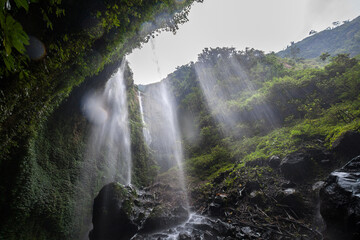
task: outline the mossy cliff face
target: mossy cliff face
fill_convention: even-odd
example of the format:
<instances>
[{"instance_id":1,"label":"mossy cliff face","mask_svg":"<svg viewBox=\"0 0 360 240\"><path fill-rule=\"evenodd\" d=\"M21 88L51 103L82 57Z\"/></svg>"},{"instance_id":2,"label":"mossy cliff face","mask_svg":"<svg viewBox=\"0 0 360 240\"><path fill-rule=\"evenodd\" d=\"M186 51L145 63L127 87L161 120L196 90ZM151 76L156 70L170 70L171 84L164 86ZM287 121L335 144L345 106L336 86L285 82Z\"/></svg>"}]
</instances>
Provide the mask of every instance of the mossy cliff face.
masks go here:
<instances>
[{"instance_id":1,"label":"mossy cliff face","mask_svg":"<svg viewBox=\"0 0 360 240\"><path fill-rule=\"evenodd\" d=\"M19 65L13 68L8 65L0 70L0 133L1 137L0 168L0 239L79 239L87 234L89 230L91 202L96 193L103 185L102 173L105 167L99 162L86 162L86 147L90 126L81 112L81 99L86 90L102 88L108 78L118 66L123 56L144 42L151 33L159 28L177 29L177 23L182 23L189 9L187 7L192 1L186 1L180 4L171 0L137 1L112 0L108 1L56 1L31 3L27 11L14 5L11 10L4 8L1 13L18 20L27 34L34 36L42 42L46 49L46 57L36 61L27 60L13 48L11 58L18 60ZM132 143L134 163L134 183L140 185L144 185L151 181L151 174L139 174L139 172L152 172L151 163L146 163L147 153L141 137L141 119L138 115L138 102L135 89L130 74L128 78L129 113L132 120L130 124L132 139L138 139ZM185 8L178 20L168 20L166 24L144 31L142 23L153 22L158 14L164 13L168 16ZM66 12L57 16L58 10ZM44 23L40 20L42 15Z\"/></svg>"},{"instance_id":2,"label":"mossy cliff face","mask_svg":"<svg viewBox=\"0 0 360 240\"><path fill-rule=\"evenodd\" d=\"M35 135L29 142L28 153L22 160L16 181L8 191L8 195L4 200L2 221L1 238L6 239L79 239L87 236L91 221L91 211L93 200L97 193L105 183L102 174L107 170L101 158L94 159L88 156L87 142L91 131L91 124L87 121L82 112L81 100L88 91L101 88L113 71L117 68L119 64L113 64L105 69L100 75L88 81L75 89L68 99L45 121L41 125ZM145 159L151 159L142 137L142 126L138 103L137 90L133 83L131 72L128 68L125 75L127 83L131 135L133 155L133 182L137 185L148 185L155 173L152 169L155 169L152 162ZM6 209L4 204L8 204Z\"/></svg>"}]
</instances>

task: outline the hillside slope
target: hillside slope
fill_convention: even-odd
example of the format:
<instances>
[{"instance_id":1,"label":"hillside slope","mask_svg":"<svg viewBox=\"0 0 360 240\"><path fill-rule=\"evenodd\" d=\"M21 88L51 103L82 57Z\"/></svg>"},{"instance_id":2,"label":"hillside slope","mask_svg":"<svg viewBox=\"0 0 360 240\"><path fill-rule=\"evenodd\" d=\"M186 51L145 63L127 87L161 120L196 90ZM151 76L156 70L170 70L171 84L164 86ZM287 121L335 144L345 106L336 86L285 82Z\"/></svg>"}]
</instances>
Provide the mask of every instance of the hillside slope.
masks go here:
<instances>
[{"instance_id":1,"label":"hillside slope","mask_svg":"<svg viewBox=\"0 0 360 240\"><path fill-rule=\"evenodd\" d=\"M291 47L299 48L300 51L297 57L304 58L315 58L319 57L322 53L327 52L333 55L344 53L350 53L351 57L360 54L360 17L358 17L353 20L340 26L330 30L325 30L306 38L302 41L298 42L284 50L279 52L278 56L282 57L286 57L291 55Z\"/></svg>"}]
</instances>

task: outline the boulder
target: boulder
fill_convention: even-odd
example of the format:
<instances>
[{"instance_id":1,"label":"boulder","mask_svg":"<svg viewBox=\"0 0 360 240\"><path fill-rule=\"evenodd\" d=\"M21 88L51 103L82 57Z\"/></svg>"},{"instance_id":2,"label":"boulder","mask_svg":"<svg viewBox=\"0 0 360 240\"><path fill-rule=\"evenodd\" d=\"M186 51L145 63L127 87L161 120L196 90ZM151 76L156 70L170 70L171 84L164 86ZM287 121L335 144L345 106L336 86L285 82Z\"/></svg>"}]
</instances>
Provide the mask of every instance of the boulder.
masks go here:
<instances>
[{"instance_id":1,"label":"boulder","mask_svg":"<svg viewBox=\"0 0 360 240\"><path fill-rule=\"evenodd\" d=\"M274 169L279 167L279 166L281 162L281 161L280 157L279 157L275 155L274 155L270 157L268 161L269 166Z\"/></svg>"},{"instance_id":2,"label":"boulder","mask_svg":"<svg viewBox=\"0 0 360 240\"><path fill-rule=\"evenodd\" d=\"M313 162L311 157L308 155L304 153L300 152L296 152L288 155L281 161L280 165L280 169L285 178L295 182L301 182L307 179L313 175L314 162Z\"/></svg>"},{"instance_id":3,"label":"boulder","mask_svg":"<svg viewBox=\"0 0 360 240\"><path fill-rule=\"evenodd\" d=\"M210 203L208 207L209 211L209 215L214 217L218 217L223 215L224 213L222 206L219 204L213 202L211 203Z\"/></svg>"},{"instance_id":4,"label":"boulder","mask_svg":"<svg viewBox=\"0 0 360 240\"><path fill-rule=\"evenodd\" d=\"M138 225L134 222L139 215L134 209L134 201L137 196L135 190L129 187L125 187L118 183L110 183L102 188L97 197L95 198L93 208L93 219L92 219L94 228L89 235L90 240L101 240L105 239L110 240L121 240L130 239L138 230Z\"/></svg>"},{"instance_id":5,"label":"boulder","mask_svg":"<svg viewBox=\"0 0 360 240\"><path fill-rule=\"evenodd\" d=\"M184 222L188 219L189 215L189 214L188 210L181 206L181 205L174 208L159 205L154 208L144 222L144 223L140 232L143 233L149 233L158 231L164 229L170 228L180 224Z\"/></svg>"},{"instance_id":6,"label":"boulder","mask_svg":"<svg viewBox=\"0 0 360 240\"><path fill-rule=\"evenodd\" d=\"M292 210L288 212L296 218L300 218L304 217L305 214L309 212L308 208L305 203L303 197L300 193L300 192L293 188L289 188L284 190L277 193L276 200L281 204L286 206L290 209Z\"/></svg>"},{"instance_id":7,"label":"boulder","mask_svg":"<svg viewBox=\"0 0 360 240\"><path fill-rule=\"evenodd\" d=\"M327 225L327 231L330 236L335 239L360 239L360 156L353 159L342 168L331 173L327 179L324 185L320 190L320 212Z\"/></svg>"},{"instance_id":8,"label":"boulder","mask_svg":"<svg viewBox=\"0 0 360 240\"><path fill-rule=\"evenodd\" d=\"M249 201L252 203L262 207L266 205L266 198L263 192L261 191L254 191L249 194Z\"/></svg>"},{"instance_id":9,"label":"boulder","mask_svg":"<svg viewBox=\"0 0 360 240\"><path fill-rule=\"evenodd\" d=\"M251 193L252 192L260 189L261 187L259 182L257 181L248 181L245 185L245 190L247 193Z\"/></svg>"},{"instance_id":10,"label":"boulder","mask_svg":"<svg viewBox=\"0 0 360 240\"><path fill-rule=\"evenodd\" d=\"M118 183L111 183L103 187L94 201L93 210L93 229L89 234L89 240L123 240L132 238L136 234L145 234L173 227L186 221L189 216L189 212L183 205L184 194L177 189L172 188L165 184L156 184L148 188L138 192L133 188L128 186L124 186ZM166 192L167 194L159 195L160 191L162 193ZM157 196L155 199L153 196Z\"/></svg>"},{"instance_id":11,"label":"boulder","mask_svg":"<svg viewBox=\"0 0 360 240\"><path fill-rule=\"evenodd\" d=\"M333 142L332 147L335 152L339 153L348 157L353 157L359 155L360 155L360 133L357 131L348 131L343 133Z\"/></svg>"}]
</instances>

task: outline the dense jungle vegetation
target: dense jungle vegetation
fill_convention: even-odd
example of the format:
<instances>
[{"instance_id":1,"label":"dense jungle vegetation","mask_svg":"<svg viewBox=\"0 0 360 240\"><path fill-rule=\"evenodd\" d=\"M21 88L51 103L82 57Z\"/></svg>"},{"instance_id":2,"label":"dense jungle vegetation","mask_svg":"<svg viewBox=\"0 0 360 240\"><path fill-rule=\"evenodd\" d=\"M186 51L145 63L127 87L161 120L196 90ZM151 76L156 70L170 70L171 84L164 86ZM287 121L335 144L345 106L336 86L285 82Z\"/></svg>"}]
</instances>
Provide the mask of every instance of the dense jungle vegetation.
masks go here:
<instances>
[{"instance_id":1,"label":"dense jungle vegetation","mask_svg":"<svg viewBox=\"0 0 360 240\"><path fill-rule=\"evenodd\" d=\"M205 49L199 56L197 62L179 67L174 73L169 75L165 81L169 81L179 104L179 116L186 116L182 119L184 142L187 155L186 165L189 174L199 180L208 180L215 177L222 172L250 161L261 159L267 159L273 155L283 156L303 148L325 147L331 149L332 143L344 132L350 130L358 130L360 126L359 117L360 63L356 58L352 58L347 54L341 54L331 57L328 64L324 67L319 67L321 63L320 58L315 65L305 63L310 60L295 61L278 57L273 53L265 54L261 51L250 49L243 51L238 51L232 48L218 48L214 49ZM216 76L217 81L212 90L219 92L218 99L211 103L217 107L211 110L205 99L195 70L198 65L205 66L206 71ZM222 122L217 121L211 116L216 116L220 111L229 119L235 119L236 123L229 129L225 129ZM229 71L226 67L233 58L241 65L242 76L235 71ZM189 133L186 129L188 119L192 119L195 130ZM219 89L225 89L226 94L221 94Z\"/></svg>"}]
</instances>

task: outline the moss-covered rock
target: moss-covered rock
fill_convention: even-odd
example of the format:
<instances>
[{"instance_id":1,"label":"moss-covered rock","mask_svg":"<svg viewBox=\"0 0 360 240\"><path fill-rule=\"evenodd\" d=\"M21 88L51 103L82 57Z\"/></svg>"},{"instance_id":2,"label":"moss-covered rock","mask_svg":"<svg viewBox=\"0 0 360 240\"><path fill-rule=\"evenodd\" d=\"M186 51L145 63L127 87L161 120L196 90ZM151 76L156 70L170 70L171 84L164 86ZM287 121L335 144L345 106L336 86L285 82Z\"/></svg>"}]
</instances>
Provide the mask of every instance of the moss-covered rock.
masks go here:
<instances>
[{"instance_id":1,"label":"moss-covered rock","mask_svg":"<svg viewBox=\"0 0 360 240\"><path fill-rule=\"evenodd\" d=\"M104 240L102 239L114 240L129 239L137 233L146 234L173 227L186 221L189 216L189 211L185 207L172 200L178 197L175 189L170 188L165 185L161 186L157 185L152 186L138 193L133 187L125 186L118 183L110 183L103 187L94 201L93 212L93 229L90 233L90 240ZM166 189L173 198L164 198L160 192ZM160 197L153 198L154 195Z\"/></svg>"},{"instance_id":2,"label":"moss-covered rock","mask_svg":"<svg viewBox=\"0 0 360 240\"><path fill-rule=\"evenodd\" d=\"M89 234L90 240L103 240L101 239L115 240L130 239L138 230L138 226L135 222L140 213L135 211L135 200L137 197L136 191L130 187L125 187L118 183L111 183L103 187L94 201L93 212L93 220L92 220L94 228Z\"/></svg>"}]
</instances>

